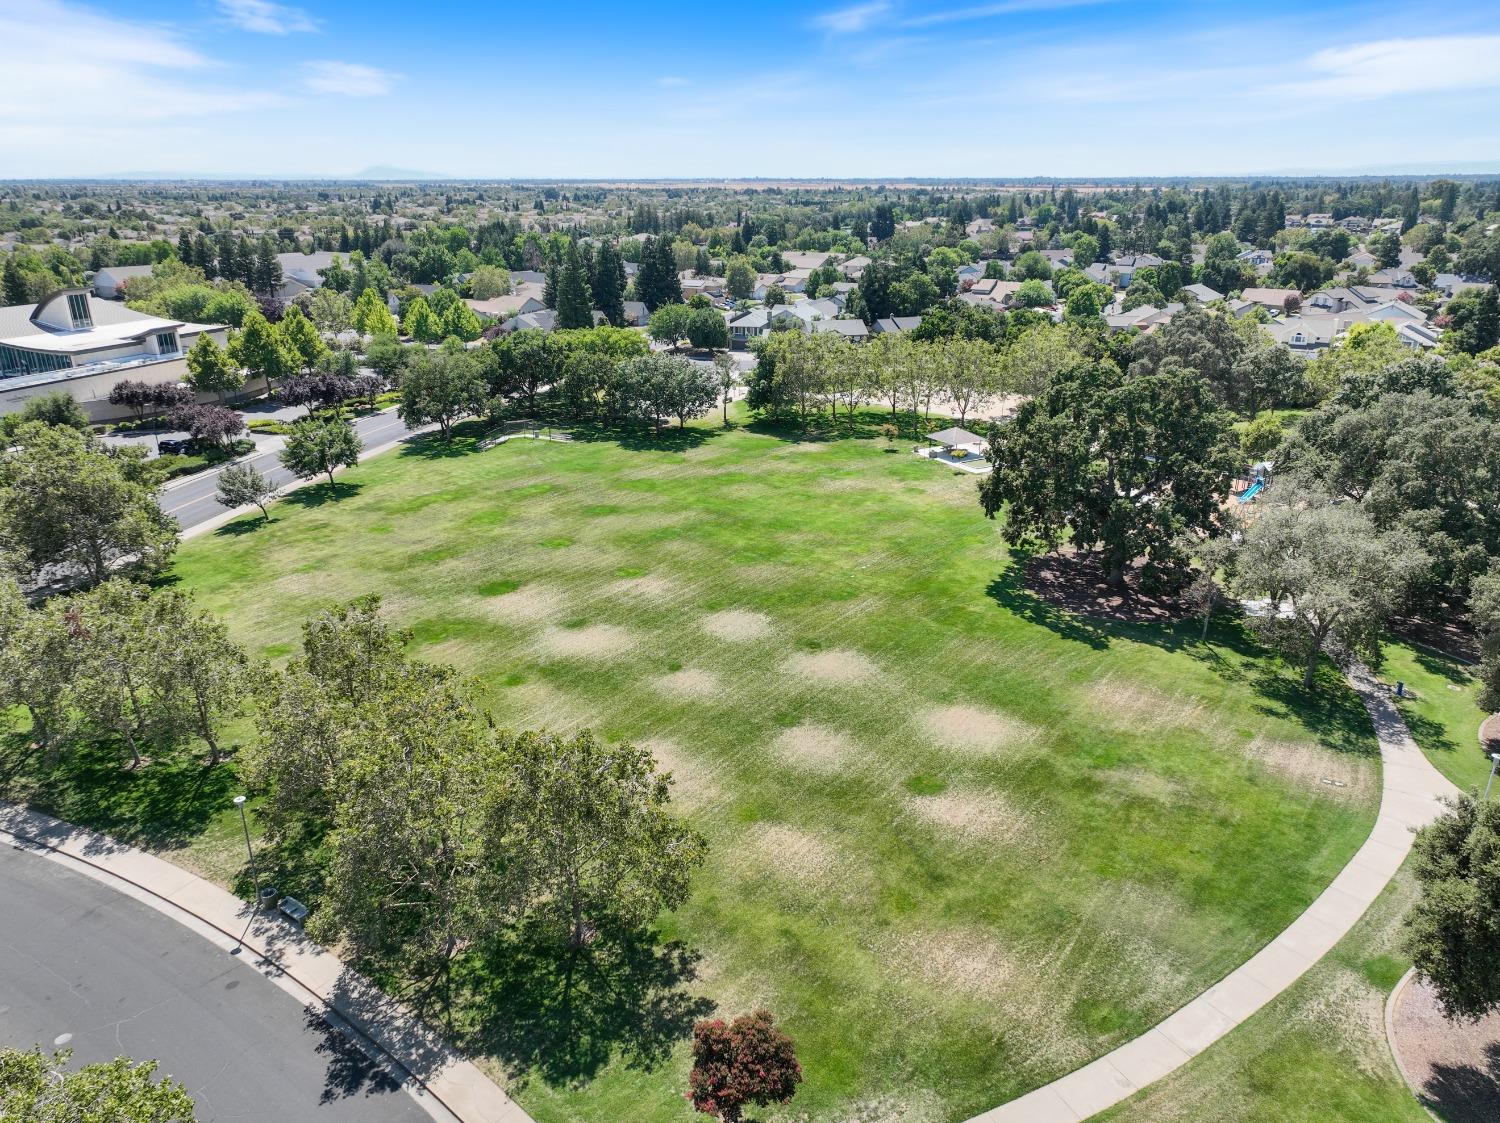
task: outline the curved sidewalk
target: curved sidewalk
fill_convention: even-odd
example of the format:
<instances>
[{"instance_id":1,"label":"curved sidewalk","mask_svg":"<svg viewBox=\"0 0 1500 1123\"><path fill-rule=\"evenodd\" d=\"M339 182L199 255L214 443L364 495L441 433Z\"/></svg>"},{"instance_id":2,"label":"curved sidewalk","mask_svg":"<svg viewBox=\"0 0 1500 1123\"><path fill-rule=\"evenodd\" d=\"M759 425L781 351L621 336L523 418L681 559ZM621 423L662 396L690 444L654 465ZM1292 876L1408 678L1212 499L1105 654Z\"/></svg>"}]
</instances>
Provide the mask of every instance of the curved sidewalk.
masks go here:
<instances>
[{"instance_id":1,"label":"curved sidewalk","mask_svg":"<svg viewBox=\"0 0 1500 1123\"><path fill-rule=\"evenodd\" d=\"M1413 831L1441 814L1439 799L1459 791L1428 762L1412 739L1396 707L1363 667L1349 670L1348 681L1360 695L1376 730L1382 761L1382 798L1375 825L1365 842L1324 892L1291 924L1251 959L1149 1031L1064 1077L973 1118L969 1123L1078 1123L1118 1103L1179 1068L1259 1010L1321 959L1357 922L1399 869L1413 844Z\"/></svg>"},{"instance_id":2,"label":"curved sidewalk","mask_svg":"<svg viewBox=\"0 0 1500 1123\"><path fill-rule=\"evenodd\" d=\"M236 941L258 957L256 965L273 978L292 982L391 1059L461 1123L534 1123L499 1087L410 1012L277 915L252 915L251 907L236 896L171 863L87 829L77 827L40 812L0 801L0 838L70 864L148 904L177 921Z\"/></svg>"}]
</instances>

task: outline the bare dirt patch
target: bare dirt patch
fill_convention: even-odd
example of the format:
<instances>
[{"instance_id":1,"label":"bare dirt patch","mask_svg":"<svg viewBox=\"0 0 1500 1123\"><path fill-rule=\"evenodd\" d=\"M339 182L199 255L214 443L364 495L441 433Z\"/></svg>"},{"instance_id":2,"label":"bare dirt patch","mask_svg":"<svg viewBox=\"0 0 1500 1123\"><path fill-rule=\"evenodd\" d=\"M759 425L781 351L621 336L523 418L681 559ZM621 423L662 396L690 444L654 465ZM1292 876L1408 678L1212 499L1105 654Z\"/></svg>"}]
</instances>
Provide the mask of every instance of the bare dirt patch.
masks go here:
<instances>
[{"instance_id":1,"label":"bare dirt patch","mask_svg":"<svg viewBox=\"0 0 1500 1123\"><path fill-rule=\"evenodd\" d=\"M1314 742L1277 740L1257 735L1245 748L1246 755L1269 771L1315 791L1329 798L1349 802L1360 802L1372 797L1375 783L1374 770L1363 763L1361 759L1329 750Z\"/></svg>"},{"instance_id":2,"label":"bare dirt patch","mask_svg":"<svg viewBox=\"0 0 1500 1123\"><path fill-rule=\"evenodd\" d=\"M920 716L919 722L926 735L943 747L991 751L1024 742L1033 738L1037 732L1029 723L999 712L970 706L957 705L930 709Z\"/></svg>"},{"instance_id":3,"label":"bare dirt patch","mask_svg":"<svg viewBox=\"0 0 1500 1123\"><path fill-rule=\"evenodd\" d=\"M824 683L849 684L872 678L878 674L878 668L868 657L856 651L848 650L831 650L819 652L795 654L781 667L786 673Z\"/></svg>"},{"instance_id":4,"label":"bare dirt patch","mask_svg":"<svg viewBox=\"0 0 1500 1123\"><path fill-rule=\"evenodd\" d=\"M664 692L698 698L710 697L722 692L724 688L719 676L708 670L686 668L654 679L652 684Z\"/></svg>"},{"instance_id":5,"label":"bare dirt patch","mask_svg":"<svg viewBox=\"0 0 1500 1123\"><path fill-rule=\"evenodd\" d=\"M501 595L484 599L483 605L485 613L498 621L519 623L532 623L555 618L563 611L564 598L558 591L545 585L535 584L522 587Z\"/></svg>"},{"instance_id":6,"label":"bare dirt patch","mask_svg":"<svg viewBox=\"0 0 1500 1123\"><path fill-rule=\"evenodd\" d=\"M857 752L857 746L853 740L837 730L811 723L805 723L783 731L773 742L772 748L789 763L821 771L834 771L845 765Z\"/></svg>"},{"instance_id":7,"label":"bare dirt patch","mask_svg":"<svg viewBox=\"0 0 1500 1123\"><path fill-rule=\"evenodd\" d=\"M1395 1011L1393 1043L1420 1099L1451 1123L1481 1123L1500 1119L1500 1014L1492 1014L1474 1023L1446 1020L1431 988L1416 978L1402 992Z\"/></svg>"},{"instance_id":8,"label":"bare dirt patch","mask_svg":"<svg viewBox=\"0 0 1500 1123\"><path fill-rule=\"evenodd\" d=\"M626 629L614 625L602 624L573 629L552 628L541 638L540 647L546 654L571 658L600 659L614 658L631 650L636 644L636 637Z\"/></svg>"},{"instance_id":9,"label":"bare dirt patch","mask_svg":"<svg viewBox=\"0 0 1500 1123\"><path fill-rule=\"evenodd\" d=\"M727 642L745 642L764 638L772 632L772 624L769 617L761 613L745 610L734 609L718 612L704 618L701 622L702 627L709 635Z\"/></svg>"},{"instance_id":10,"label":"bare dirt patch","mask_svg":"<svg viewBox=\"0 0 1500 1123\"><path fill-rule=\"evenodd\" d=\"M933 1091L925 1089L896 1095L886 1095L863 1101L846 1110L846 1114L840 1117L838 1123L939 1123L944 1117L944 1103Z\"/></svg>"},{"instance_id":11,"label":"bare dirt patch","mask_svg":"<svg viewBox=\"0 0 1500 1123\"><path fill-rule=\"evenodd\" d=\"M1140 768L1119 767L1094 771L1093 776L1109 789L1123 791L1166 804L1178 803L1189 794L1187 787L1176 779Z\"/></svg>"},{"instance_id":12,"label":"bare dirt patch","mask_svg":"<svg viewBox=\"0 0 1500 1123\"><path fill-rule=\"evenodd\" d=\"M1031 828L1031 816L997 793L990 792L954 790L931 796L908 796L904 804L909 812L930 825L974 840L999 841L1021 839Z\"/></svg>"}]
</instances>

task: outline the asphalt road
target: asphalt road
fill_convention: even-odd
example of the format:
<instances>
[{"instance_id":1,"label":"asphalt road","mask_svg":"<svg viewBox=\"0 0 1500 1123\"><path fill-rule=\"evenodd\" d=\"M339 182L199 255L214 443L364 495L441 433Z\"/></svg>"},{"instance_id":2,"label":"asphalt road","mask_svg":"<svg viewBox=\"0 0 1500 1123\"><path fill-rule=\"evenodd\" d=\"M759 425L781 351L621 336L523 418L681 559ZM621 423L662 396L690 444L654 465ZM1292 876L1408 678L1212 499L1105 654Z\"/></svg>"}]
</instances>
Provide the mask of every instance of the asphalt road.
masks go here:
<instances>
[{"instance_id":1,"label":"asphalt road","mask_svg":"<svg viewBox=\"0 0 1500 1123\"><path fill-rule=\"evenodd\" d=\"M218 471L205 471L193 475L163 491L159 502L166 513L174 518L184 530L223 513L225 509L216 500ZM355 427L366 448L373 448L404 437L412 432L394 412L370 415L356 420ZM277 449L257 453L241 462L253 464L278 488L295 481L295 477L280 466Z\"/></svg>"},{"instance_id":2,"label":"asphalt road","mask_svg":"<svg viewBox=\"0 0 1500 1123\"><path fill-rule=\"evenodd\" d=\"M159 1071L183 1082L196 1103L198 1121L429 1123L433 1117L349 1041L249 964L146 905L48 859L7 846L0 846L0 1043L13 1047L72 1048L75 1063L109 1060L119 1055L160 1061Z\"/></svg>"}]
</instances>

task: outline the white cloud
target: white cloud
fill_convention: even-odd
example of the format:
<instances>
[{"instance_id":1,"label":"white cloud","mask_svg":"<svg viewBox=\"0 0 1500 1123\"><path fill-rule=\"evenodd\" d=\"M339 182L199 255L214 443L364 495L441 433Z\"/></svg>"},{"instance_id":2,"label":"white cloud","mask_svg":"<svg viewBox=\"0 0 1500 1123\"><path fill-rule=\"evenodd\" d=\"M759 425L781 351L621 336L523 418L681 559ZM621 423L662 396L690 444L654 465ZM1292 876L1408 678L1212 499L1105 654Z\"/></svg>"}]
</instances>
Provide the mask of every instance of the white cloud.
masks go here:
<instances>
[{"instance_id":1,"label":"white cloud","mask_svg":"<svg viewBox=\"0 0 1500 1123\"><path fill-rule=\"evenodd\" d=\"M1394 95L1500 87L1500 35L1480 35L1390 39L1324 49L1306 59L1301 69L1306 74L1271 87L1274 91L1300 97L1327 96L1350 99L1373 99Z\"/></svg>"},{"instance_id":2,"label":"white cloud","mask_svg":"<svg viewBox=\"0 0 1500 1123\"><path fill-rule=\"evenodd\" d=\"M691 80L685 77L672 75L658 77L656 80L656 85L667 88L677 88L687 86L691 84Z\"/></svg>"},{"instance_id":3,"label":"white cloud","mask_svg":"<svg viewBox=\"0 0 1500 1123\"><path fill-rule=\"evenodd\" d=\"M281 105L288 100L281 94L263 90L236 88L205 80L220 65L193 48L172 27L128 21L62 0L7 0L0 4L0 41L6 48L5 82L0 83L0 127L42 126L50 132L56 147L66 150L82 136L116 135L134 144L150 134L140 124ZM58 67L66 59L67 81L58 81Z\"/></svg>"},{"instance_id":4,"label":"white cloud","mask_svg":"<svg viewBox=\"0 0 1500 1123\"><path fill-rule=\"evenodd\" d=\"M891 11L893 5L887 0L873 0L873 2L861 3L834 10L815 17L812 22L813 26L833 33L842 34L856 33L865 30L879 21Z\"/></svg>"},{"instance_id":5,"label":"white cloud","mask_svg":"<svg viewBox=\"0 0 1500 1123\"><path fill-rule=\"evenodd\" d=\"M307 63L306 87L315 92L356 97L382 96L390 91L399 75L371 66L335 61L324 60Z\"/></svg>"},{"instance_id":6,"label":"white cloud","mask_svg":"<svg viewBox=\"0 0 1500 1123\"><path fill-rule=\"evenodd\" d=\"M283 35L295 32L311 32L317 30L317 22L304 10L274 3L269 0L218 0L221 13L231 24L243 30L265 34Z\"/></svg>"}]
</instances>

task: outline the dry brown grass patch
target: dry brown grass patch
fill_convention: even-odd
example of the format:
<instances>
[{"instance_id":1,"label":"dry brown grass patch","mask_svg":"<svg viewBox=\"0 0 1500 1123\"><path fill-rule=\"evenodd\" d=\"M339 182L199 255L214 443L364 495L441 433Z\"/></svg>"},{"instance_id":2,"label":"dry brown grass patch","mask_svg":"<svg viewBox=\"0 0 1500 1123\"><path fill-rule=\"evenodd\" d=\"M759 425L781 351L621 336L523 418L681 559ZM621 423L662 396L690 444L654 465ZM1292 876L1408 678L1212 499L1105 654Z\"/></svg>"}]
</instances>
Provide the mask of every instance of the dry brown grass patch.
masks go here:
<instances>
[{"instance_id":1,"label":"dry brown grass patch","mask_svg":"<svg viewBox=\"0 0 1500 1123\"><path fill-rule=\"evenodd\" d=\"M799 653L792 656L782 667L784 672L800 677L833 684L850 684L875 677L879 670L872 661L860 652L849 650L830 650L812 653Z\"/></svg>"},{"instance_id":2,"label":"dry brown grass patch","mask_svg":"<svg viewBox=\"0 0 1500 1123\"><path fill-rule=\"evenodd\" d=\"M895 961L896 970L904 977L913 975L933 988L950 992L961 998L995 999L1004 995L1019 972L1018 965L991 934L975 928L950 928L930 932L909 934L894 941L883 953Z\"/></svg>"},{"instance_id":3,"label":"dry brown grass patch","mask_svg":"<svg viewBox=\"0 0 1500 1123\"><path fill-rule=\"evenodd\" d=\"M635 636L626 629L614 625L600 624L574 629L554 628L545 633L540 642L541 650L548 655L572 658L605 659L616 657L631 650L637 642Z\"/></svg>"},{"instance_id":4,"label":"dry brown grass patch","mask_svg":"<svg viewBox=\"0 0 1500 1123\"><path fill-rule=\"evenodd\" d=\"M772 747L779 755L790 763L819 770L835 770L846 764L856 753L857 745L843 733L814 723L805 723L784 731L774 740Z\"/></svg>"},{"instance_id":5,"label":"dry brown grass patch","mask_svg":"<svg viewBox=\"0 0 1500 1123\"><path fill-rule=\"evenodd\" d=\"M1257 735L1245 748L1246 755L1267 770L1329 798L1349 802L1361 802L1373 796L1375 782L1374 769L1361 759L1330 750L1314 742L1278 740Z\"/></svg>"},{"instance_id":6,"label":"dry brown grass patch","mask_svg":"<svg viewBox=\"0 0 1500 1123\"><path fill-rule=\"evenodd\" d=\"M482 601L485 613L497 620L509 623L532 623L554 618L561 613L565 602L563 596L556 590L541 584L530 584L501 595L487 598Z\"/></svg>"},{"instance_id":7,"label":"dry brown grass patch","mask_svg":"<svg viewBox=\"0 0 1500 1123\"><path fill-rule=\"evenodd\" d=\"M1033 739L1037 731L1026 722L1003 713L971 706L956 705L932 709L921 715L920 722L928 737L943 747L966 749L995 750Z\"/></svg>"},{"instance_id":8,"label":"dry brown grass patch","mask_svg":"<svg viewBox=\"0 0 1500 1123\"><path fill-rule=\"evenodd\" d=\"M845 871L851 862L837 845L818 835L785 824L761 823L751 828L747 835L748 848L756 863L782 879L818 885L828 884Z\"/></svg>"},{"instance_id":9,"label":"dry brown grass patch","mask_svg":"<svg viewBox=\"0 0 1500 1123\"><path fill-rule=\"evenodd\" d=\"M745 610L734 609L718 612L704 618L701 622L703 629L715 638L728 642L740 642L756 640L769 635L772 630L772 623L769 617L761 613Z\"/></svg>"},{"instance_id":10,"label":"dry brown grass patch","mask_svg":"<svg viewBox=\"0 0 1500 1123\"><path fill-rule=\"evenodd\" d=\"M663 740L651 740L639 744L650 752L659 772L670 772L673 780L671 791L673 801L688 807L700 807L719 801L723 793L713 778L712 771L706 764L688 755L673 743Z\"/></svg>"},{"instance_id":11,"label":"dry brown grass patch","mask_svg":"<svg viewBox=\"0 0 1500 1123\"><path fill-rule=\"evenodd\" d=\"M1085 693L1089 709L1102 723L1121 729L1191 728L1210 734L1218 732L1218 724L1210 710L1200 702L1182 695L1173 695L1108 676L1090 685Z\"/></svg>"},{"instance_id":12,"label":"dry brown grass patch","mask_svg":"<svg viewBox=\"0 0 1500 1123\"><path fill-rule=\"evenodd\" d=\"M929 824L969 838L990 841L1018 840L1025 836L1031 827L1031 816L997 793L976 791L950 791L931 796L908 796L904 802L908 811Z\"/></svg>"},{"instance_id":13,"label":"dry brown grass patch","mask_svg":"<svg viewBox=\"0 0 1500 1123\"><path fill-rule=\"evenodd\" d=\"M657 678L652 683L659 689L670 693L702 698L720 694L724 688L718 676L709 670L686 668Z\"/></svg>"},{"instance_id":14,"label":"dry brown grass patch","mask_svg":"<svg viewBox=\"0 0 1500 1123\"><path fill-rule=\"evenodd\" d=\"M651 602L662 602L672 597L679 591L679 584L671 578L653 574L647 574L641 576L623 579L612 584L606 591L608 596Z\"/></svg>"}]
</instances>

